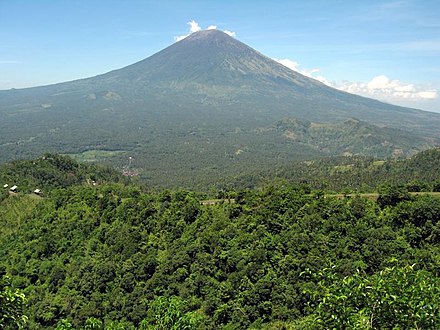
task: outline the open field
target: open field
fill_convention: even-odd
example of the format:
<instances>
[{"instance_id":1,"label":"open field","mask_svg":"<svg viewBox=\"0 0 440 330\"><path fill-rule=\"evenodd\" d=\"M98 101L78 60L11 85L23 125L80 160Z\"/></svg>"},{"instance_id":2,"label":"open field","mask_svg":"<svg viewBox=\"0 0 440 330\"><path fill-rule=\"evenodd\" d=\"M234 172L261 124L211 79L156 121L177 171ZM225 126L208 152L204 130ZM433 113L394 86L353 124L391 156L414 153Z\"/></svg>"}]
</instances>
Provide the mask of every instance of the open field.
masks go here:
<instances>
[{"instance_id":1,"label":"open field","mask_svg":"<svg viewBox=\"0 0 440 330\"><path fill-rule=\"evenodd\" d=\"M115 156L125 152L126 151L118 150L88 150L81 153L73 154L66 154L66 155L71 157L80 162L94 162L107 160L107 159Z\"/></svg>"}]
</instances>

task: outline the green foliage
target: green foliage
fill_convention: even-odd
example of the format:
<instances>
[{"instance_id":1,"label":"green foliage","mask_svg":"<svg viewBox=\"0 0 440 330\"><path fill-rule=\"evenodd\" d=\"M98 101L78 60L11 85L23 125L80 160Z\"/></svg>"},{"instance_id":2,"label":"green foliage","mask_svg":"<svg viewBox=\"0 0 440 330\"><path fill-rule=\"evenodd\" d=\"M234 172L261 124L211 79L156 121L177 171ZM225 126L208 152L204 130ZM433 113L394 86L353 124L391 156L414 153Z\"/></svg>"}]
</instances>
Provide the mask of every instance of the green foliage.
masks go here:
<instances>
[{"instance_id":1,"label":"green foliage","mask_svg":"<svg viewBox=\"0 0 440 330\"><path fill-rule=\"evenodd\" d=\"M251 166L257 162L249 155L234 155L226 159L223 153L221 159L194 164L192 159L181 160L192 164L191 174L186 173L187 169L181 166L169 167L170 161L164 159L154 166L148 157L152 151L136 158L134 166L144 168L139 177L140 182L163 188L179 188L184 187L212 193L223 192L259 187L268 182L274 182L277 178L288 182L293 185L302 185L314 189L349 193L356 192L375 192L377 187L385 183L391 186L406 186L407 191L435 191L440 189L438 183L440 179L440 149L436 148L419 153L409 159L380 161L374 158L359 155L343 157L317 158L317 154L311 154L307 157L299 157L294 154L280 160L280 152L271 149L270 159L276 159L278 164L271 164L268 160L258 162L258 168ZM54 154L47 154L39 159L15 161L8 164L0 165L0 183L19 186L19 191L28 193L37 188L42 189L43 195L54 188L65 188L71 185L95 182L99 183L112 181L129 183L127 179L114 170L104 166L88 163L77 163L68 157ZM121 152L119 161L113 159L106 163L122 168L127 163L127 155ZM182 153L181 146L175 146L177 150L169 152L174 155ZM221 139L218 144L211 147L215 150L224 148ZM200 140L194 140L182 147L192 146ZM7 188L0 196L0 200L7 196ZM148 158L148 162L140 163L144 157ZM181 157L186 157L191 152L187 151ZM264 141L256 141L256 145L261 145ZM159 149L154 153L161 154L163 150ZM242 164L240 157L246 157Z\"/></svg>"},{"instance_id":2,"label":"green foliage","mask_svg":"<svg viewBox=\"0 0 440 330\"><path fill-rule=\"evenodd\" d=\"M410 191L437 191L440 174L440 148L435 148L421 152L408 159L398 160L378 160L373 158L358 156L323 158L301 162L295 162L285 166L281 166L275 170L258 173L256 185L264 178L270 179L275 175L293 184L307 184L313 189L322 189L339 192L347 191L354 192L375 192L379 186L405 186Z\"/></svg>"},{"instance_id":3,"label":"green foliage","mask_svg":"<svg viewBox=\"0 0 440 330\"><path fill-rule=\"evenodd\" d=\"M204 317L196 312L185 312L185 303L181 298L173 296L168 298L161 296L152 301L147 312L147 318L141 322L140 328L146 329L169 330L175 330L196 329L198 325Z\"/></svg>"},{"instance_id":4,"label":"green foliage","mask_svg":"<svg viewBox=\"0 0 440 330\"><path fill-rule=\"evenodd\" d=\"M89 318L88 318L85 323L84 330L100 330L102 327L102 321L93 317Z\"/></svg>"},{"instance_id":5,"label":"green foliage","mask_svg":"<svg viewBox=\"0 0 440 330\"><path fill-rule=\"evenodd\" d=\"M383 208L387 206L395 206L401 202L406 200L410 200L410 196L408 192L408 190L403 187L393 186L386 186L379 189L379 196L377 201L380 207Z\"/></svg>"},{"instance_id":6,"label":"green foliage","mask_svg":"<svg viewBox=\"0 0 440 330\"><path fill-rule=\"evenodd\" d=\"M66 188L70 186L81 184L87 184L107 182L129 182L123 176L114 170L108 167L100 165L79 163L66 156L46 153L39 158L32 160L17 160L7 164L0 165L0 183L10 185L6 190L13 185L18 185L18 192L27 194L32 192L37 188L41 190L44 196L54 189L59 188Z\"/></svg>"},{"instance_id":7,"label":"green foliage","mask_svg":"<svg viewBox=\"0 0 440 330\"><path fill-rule=\"evenodd\" d=\"M3 274L0 280L0 328L5 329L23 329L27 322L27 317L24 313L24 307L26 303L26 298L22 291L11 286L11 282L9 277Z\"/></svg>"},{"instance_id":8,"label":"green foliage","mask_svg":"<svg viewBox=\"0 0 440 330\"><path fill-rule=\"evenodd\" d=\"M79 184L51 190L47 196L37 199L21 194L1 200L0 217L3 227L0 233L0 265L11 278L11 287L18 288L27 296L28 304L22 307L22 315L27 315L29 328L85 329L181 329L313 329L314 324L325 326L324 322L346 322L346 327L363 328L392 328L388 314L396 306L403 312L396 326L429 328L439 320L415 310L431 299L432 313L438 313L438 283L440 264L440 200L435 196L411 196L395 194L395 188L390 188L381 195L388 196L386 202L357 197L330 197L322 191L311 191L308 185L292 185L283 179L268 183L257 190L223 190L215 197L234 198L211 205L201 205L202 194L182 190L176 191L144 192L138 187L121 183ZM324 270L328 264L335 265L332 270ZM398 297L399 305L394 304L392 296ZM415 263L417 268L406 267Z\"/></svg>"},{"instance_id":9,"label":"green foliage","mask_svg":"<svg viewBox=\"0 0 440 330\"><path fill-rule=\"evenodd\" d=\"M71 323L67 320L63 319L61 319L57 324L55 328L55 330L75 330Z\"/></svg>"},{"instance_id":10,"label":"green foliage","mask_svg":"<svg viewBox=\"0 0 440 330\"><path fill-rule=\"evenodd\" d=\"M440 325L440 307L438 303L440 299L440 279L423 270L416 270L413 265L404 267L388 267L370 276L357 272L350 276L342 278L332 269L325 269L315 275L319 280L316 291L312 293L317 300L313 302L315 306L312 322L316 328L329 329L438 329Z\"/></svg>"}]
</instances>

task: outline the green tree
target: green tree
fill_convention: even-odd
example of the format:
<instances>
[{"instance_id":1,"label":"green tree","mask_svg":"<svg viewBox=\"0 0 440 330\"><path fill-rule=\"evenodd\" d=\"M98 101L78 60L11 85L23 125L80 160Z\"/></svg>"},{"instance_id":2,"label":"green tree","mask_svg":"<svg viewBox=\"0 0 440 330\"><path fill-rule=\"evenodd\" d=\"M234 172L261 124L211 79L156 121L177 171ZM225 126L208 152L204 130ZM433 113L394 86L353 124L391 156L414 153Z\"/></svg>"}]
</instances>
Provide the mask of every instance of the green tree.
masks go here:
<instances>
[{"instance_id":1,"label":"green tree","mask_svg":"<svg viewBox=\"0 0 440 330\"><path fill-rule=\"evenodd\" d=\"M102 321L96 318L92 317L91 317L87 319L85 323L84 330L98 330L102 329Z\"/></svg>"},{"instance_id":2,"label":"green tree","mask_svg":"<svg viewBox=\"0 0 440 330\"><path fill-rule=\"evenodd\" d=\"M175 330L196 329L197 325L202 321L202 315L196 312L185 311L185 302L178 297L174 296L169 298L160 296L153 301L149 307L147 315L148 315L147 319L141 322L140 329L163 330Z\"/></svg>"},{"instance_id":3,"label":"green tree","mask_svg":"<svg viewBox=\"0 0 440 330\"><path fill-rule=\"evenodd\" d=\"M440 329L440 279L423 270L415 270L414 266L406 266L404 267L390 267L370 276L358 272L350 276L340 279L334 269L325 269L316 275L321 278L318 284L318 290L314 292L315 302L314 322L318 328L325 329Z\"/></svg>"},{"instance_id":4,"label":"green tree","mask_svg":"<svg viewBox=\"0 0 440 330\"><path fill-rule=\"evenodd\" d=\"M69 321L65 319L61 319L57 324L55 328L55 330L73 330L75 329Z\"/></svg>"},{"instance_id":5,"label":"green tree","mask_svg":"<svg viewBox=\"0 0 440 330\"><path fill-rule=\"evenodd\" d=\"M406 200L410 200L411 198L406 188L401 186L384 186L379 189L379 196L377 202L381 208L385 208L387 206L395 206L399 203Z\"/></svg>"},{"instance_id":6,"label":"green tree","mask_svg":"<svg viewBox=\"0 0 440 330\"><path fill-rule=\"evenodd\" d=\"M18 289L13 288L11 285L10 279L7 275L3 275L0 281L0 329L23 329L27 322L27 316L23 314L23 310L26 303L26 299L24 294Z\"/></svg>"}]
</instances>

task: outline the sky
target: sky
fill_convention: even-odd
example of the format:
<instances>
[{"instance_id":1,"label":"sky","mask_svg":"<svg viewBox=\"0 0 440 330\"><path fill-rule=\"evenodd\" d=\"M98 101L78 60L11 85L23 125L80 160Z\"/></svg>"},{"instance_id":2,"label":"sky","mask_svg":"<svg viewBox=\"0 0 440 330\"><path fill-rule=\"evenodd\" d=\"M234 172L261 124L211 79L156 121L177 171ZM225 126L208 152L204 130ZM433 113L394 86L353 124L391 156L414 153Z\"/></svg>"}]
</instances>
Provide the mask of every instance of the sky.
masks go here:
<instances>
[{"instance_id":1,"label":"sky","mask_svg":"<svg viewBox=\"0 0 440 330\"><path fill-rule=\"evenodd\" d=\"M202 29L215 28L225 31L251 47L301 73L319 80L335 88L399 105L440 112L440 0L277 0L193 1L161 0L0 0L0 89L20 88L44 85L93 76L126 66L150 56L192 32Z\"/></svg>"}]
</instances>

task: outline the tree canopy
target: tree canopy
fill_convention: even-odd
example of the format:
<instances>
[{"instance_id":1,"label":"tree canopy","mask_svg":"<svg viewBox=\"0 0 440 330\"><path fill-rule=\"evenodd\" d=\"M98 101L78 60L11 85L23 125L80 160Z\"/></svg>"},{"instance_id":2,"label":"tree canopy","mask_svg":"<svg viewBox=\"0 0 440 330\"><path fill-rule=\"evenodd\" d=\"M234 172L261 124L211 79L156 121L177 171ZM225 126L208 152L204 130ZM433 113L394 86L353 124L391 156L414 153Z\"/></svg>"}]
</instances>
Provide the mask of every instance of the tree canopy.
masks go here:
<instances>
[{"instance_id":1,"label":"tree canopy","mask_svg":"<svg viewBox=\"0 0 440 330\"><path fill-rule=\"evenodd\" d=\"M6 195L0 203L0 268L2 272L2 307L1 321L12 329L24 324L31 329L309 329L323 328L396 329L436 329L440 327L439 294L440 244L440 199L434 195L411 195L404 186L384 186L378 200L361 197L334 197L306 186L274 181L257 189L220 191L217 197L224 197L209 205L202 204L205 195L185 190L146 191L134 184L122 180L100 179L96 185L88 184L89 172L80 183L53 186L44 198L35 198L25 193Z\"/></svg>"}]
</instances>

